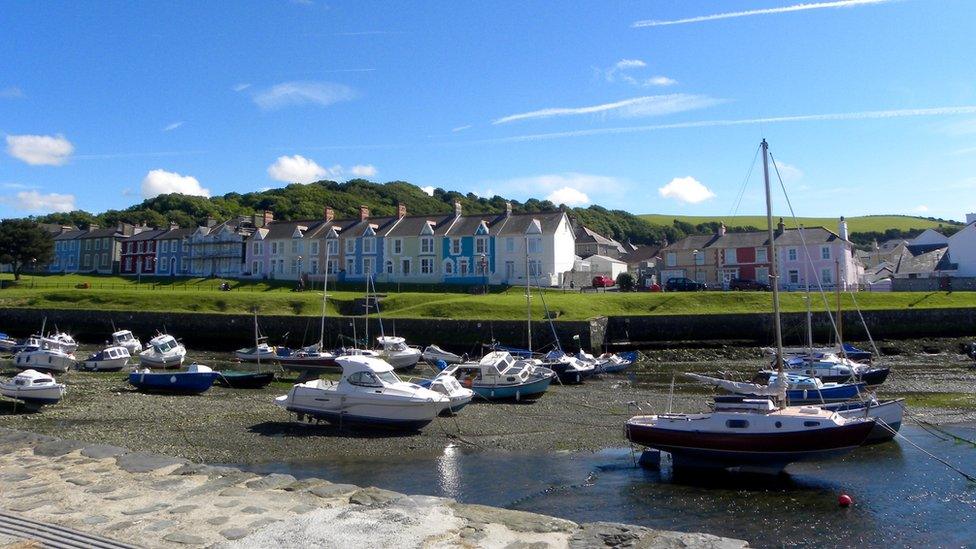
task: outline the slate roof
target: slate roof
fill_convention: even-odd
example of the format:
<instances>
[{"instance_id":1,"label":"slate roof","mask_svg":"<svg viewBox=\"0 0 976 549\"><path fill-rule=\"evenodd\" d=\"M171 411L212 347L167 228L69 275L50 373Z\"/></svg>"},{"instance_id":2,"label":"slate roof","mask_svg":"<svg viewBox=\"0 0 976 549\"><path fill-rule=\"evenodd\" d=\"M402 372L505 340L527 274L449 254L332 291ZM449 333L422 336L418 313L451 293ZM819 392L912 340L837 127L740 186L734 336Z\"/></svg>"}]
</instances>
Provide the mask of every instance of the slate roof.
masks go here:
<instances>
[{"instance_id":1,"label":"slate roof","mask_svg":"<svg viewBox=\"0 0 976 549\"><path fill-rule=\"evenodd\" d=\"M72 240L77 239L87 232L83 230L69 230L54 236L53 240L57 241Z\"/></svg>"},{"instance_id":2,"label":"slate roof","mask_svg":"<svg viewBox=\"0 0 976 549\"><path fill-rule=\"evenodd\" d=\"M940 245L914 246L905 246L896 260L894 274L899 275L919 274L952 269L949 262L948 247L945 243Z\"/></svg>"},{"instance_id":3,"label":"slate roof","mask_svg":"<svg viewBox=\"0 0 976 549\"><path fill-rule=\"evenodd\" d=\"M125 241L129 242L136 241L145 241L152 240L165 233L168 230L154 229L146 230L139 233L125 238Z\"/></svg>"},{"instance_id":4,"label":"slate roof","mask_svg":"<svg viewBox=\"0 0 976 549\"><path fill-rule=\"evenodd\" d=\"M661 247L648 245L639 246L634 250L619 258L631 265L652 259L660 255Z\"/></svg>"},{"instance_id":5,"label":"slate roof","mask_svg":"<svg viewBox=\"0 0 976 549\"><path fill-rule=\"evenodd\" d=\"M195 228L175 228L167 230L161 234L158 238L161 240L176 239L180 239L188 237L195 232Z\"/></svg>"}]
</instances>

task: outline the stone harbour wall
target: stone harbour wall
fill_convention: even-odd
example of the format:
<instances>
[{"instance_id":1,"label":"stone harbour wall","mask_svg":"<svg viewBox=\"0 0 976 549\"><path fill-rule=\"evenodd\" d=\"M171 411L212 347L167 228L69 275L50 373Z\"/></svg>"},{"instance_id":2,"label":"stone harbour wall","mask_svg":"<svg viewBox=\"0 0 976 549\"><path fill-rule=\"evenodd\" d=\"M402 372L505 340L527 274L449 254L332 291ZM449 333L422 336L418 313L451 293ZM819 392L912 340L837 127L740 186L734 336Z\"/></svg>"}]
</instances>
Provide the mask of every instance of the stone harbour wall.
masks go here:
<instances>
[{"instance_id":1,"label":"stone harbour wall","mask_svg":"<svg viewBox=\"0 0 976 549\"><path fill-rule=\"evenodd\" d=\"M284 474L257 475L232 468L195 464L179 458L136 452L113 446L87 444L21 431L0 429L0 509L34 520L145 547L337 547L581 547L740 548L749 546L743 541L705 534L662 531L615 523L579 523L538 514L460 503L446 498L406 495L373 487L366 488L314 478L300 479Z\"/></svg>"}]
</instances>

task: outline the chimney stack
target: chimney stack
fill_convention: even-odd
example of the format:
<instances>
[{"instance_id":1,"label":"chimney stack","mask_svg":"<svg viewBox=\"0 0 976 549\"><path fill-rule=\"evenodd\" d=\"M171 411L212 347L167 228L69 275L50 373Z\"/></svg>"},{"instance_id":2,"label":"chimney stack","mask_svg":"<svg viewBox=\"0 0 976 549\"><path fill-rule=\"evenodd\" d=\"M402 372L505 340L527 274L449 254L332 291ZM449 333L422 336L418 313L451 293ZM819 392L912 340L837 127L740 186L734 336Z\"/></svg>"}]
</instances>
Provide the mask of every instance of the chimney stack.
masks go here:
<instances>
[{"instance_id":1,"label":"chimney stack","mask_svg":"<svg viewBox=\"0 0 976 549\"><path fill-rule=\"evenodd\" d=\"M967 213L966 216L966 224L968 225L973 223L976 222L976 213Z\"/></svg>"},{"instance_id":2,"label":"chimney stack","mask_svg":"<svg viewBox=\"0 0 976 549\"><path fill-rule=\"evenodd\" d=\"M324 209L324 218L326 222L332 222L334 219L334 211L332 207L326 206Z\"/></svg>"},{"instance_id":3,"label":"chimney stack","mask_svg":"<svg viewBox=\"0 0 976 549\"><path fill-rule=\"evenodd\" d=\"M462 212L462 209L460 201L456 200L453 202L454 212L455 216L457 217L461 216Z\"/></svg>"},{"instance_id":4,"label":"chimney stack","mask_svg":"<svg viewBox=\"0 0 976 549\"><path fill-rule=\"evenodd\" d=\"M506 201L505 204L505 216L507 217L511 217L512 213L512 205L510 201Z\"/></svg>"},{"instance_id":5,"label":"chimney stack","mask_svg":"<svg viewBox=\"0 0 976 549\"><path fill-rule=\"evenodd\" d=\"M369 213L369 208L365 205L361 205L359 209L359 217L360 221L366 221L369 217L370 211Z\"/></svg>"},{"instance_id":6,"label":"chimney stack","mask_svg":"<svg viewBox=\"0 0 976 549\"><path fill-rule=\"evenodd\" d=\"M724 223L720 223L717 233L720 237L725 235L727 231L726 227Z\"/></svg>"},{"instance_id":7,"label":"chimney stack","mask_svg":"<svg viewBox=\"0 0 976 549\"><path fill-rule=\"evenodd\" d=\"M205 226L209 228L213 227L216 225L216 221L212 216L208 216L205 222Z\"/></svg>"},{"instance_id":8,"label":"chimney stack","mask_svg":"<svg viewBox=\"0 0 976 549\"><path fill-rule=\"evenodd\" d=\"M838 233L840 237L844 240L849 240L848 226L844 216L841 216L839 220L838 227Z\"/></svg>"},{"instance_id":9,"label":"chimney stack","mask_svg":"<svg viewBox=\"0 0 976 549\"><path fill-rule=\"evenodd\" d=\"M273 212L268 210L263 210L263 225L261 226L266 226L270 224L270 223L274 221L274 216Z\"/></svg>"},{"instance_id":10,"label":"chimney stack","mask_svg":"<svg viewBox=\"0 0 976 549\"><path fill-rule=\"evenodd\" d=\"M407 213L407 209L405 204L398 202L397 205L397 217L400 219L406 217Z\"/></svg>"},{"instance_id":11,"label":"chimney stack","mask_svg":"<svg viewBox=\"0 0 976 549\"><path fill-rule=\"evenodd\" d=\"M784 218L779 218L779 221L778 221L776 230L775 235L776 236L782 235L785 231L785 225L783 219Z\"/></svg>"},{"instance_id":12,"label":"chimney stack","mask_svg":"<svg viewBox=\"0 0 976 549\"><path fill-rule=\"evenodd\" d=\"M169 224L169 228L170 230L174 230L179 229L179 225L176 223L171 221Z\"/></svg>"}]
</instances>

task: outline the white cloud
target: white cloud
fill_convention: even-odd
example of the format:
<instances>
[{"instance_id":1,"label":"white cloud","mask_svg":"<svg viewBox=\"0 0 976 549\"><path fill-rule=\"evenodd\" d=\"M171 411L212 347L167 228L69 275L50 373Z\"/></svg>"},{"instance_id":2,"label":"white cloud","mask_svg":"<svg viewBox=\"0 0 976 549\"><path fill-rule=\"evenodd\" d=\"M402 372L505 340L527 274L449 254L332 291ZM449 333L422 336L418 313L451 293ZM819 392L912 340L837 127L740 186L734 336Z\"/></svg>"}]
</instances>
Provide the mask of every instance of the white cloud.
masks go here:
<instances>
[{"instance_id":1,"label":"white cloud","mask_svg":"<svg viewBox=\"0 0 976 549\"><path fill-rule=\"evenodd\" d=\"M797 181L803 178L803 172L798 167L776 159L775 163L775 167L778 171L784 182Z\"/></svg>"},{"instance_id":2,"label":"white cloud","mask_svg":"<svg viewBox=\"0 0 976 549\"><path fill-rule=\"evenodd\" d=\"M672 198L681 202L696 204L717 196L704 185L692 176L673 178L669 183L658 189L659 195L664 198Z\"/></svg>"},{"instance_id":3,"label":"white cloud","mask_svg":"<svg viewBox=\"0 0 976 549\"><path fill-rule=\"evenodd\" d=\"M663 87L677 84L677 80L665 76L657 75L644 80L644 86L659 86Z\"/></svg>"},{"instance_id":4,"label":"white cloud","mask_svg":"<svg viewBox=\"0 0 976 549\"><path fill-rule=\"evenodd\" d=\"M166 132L174 130L180 127L184 124L184 121L178 121L170 124L166 126L161 130L165 132Z\"/></svg>"},{"instance_id":5,"label":"white cloud","mask_svg":"<svg viewBox=\"0 0 976 549\"><path fill-rule=\"evenodd\" d=\"M296 81L282 83L257 93L253 97L254 102L263 109L272 110L290 106L312 105L327 106L340 102L353 99L356 95L353 89L345 85L327 82L307 82Z\"/></svg>"},{"instance_id":6,"label":"white cloud","mask_svg":"<svg viewBox=\"0 0 976 549\"><path fill-rule=\"evenodd\" d=\"M314 161L299 155L292 156L280 156L267 170L268 174L275 180L291 183L310 183L321 179L330 174L329 170L321 166Z\"/></svg>"},{"instance_id":7,"label":"white cloud","mask_svg":"<svg viewBox=\"0 0 976 549\"><path fill-rule=\"evenodd\" d=\"M249 83L238 83L232 87L232 90L236 92L240 92L245 90L251 87L253 85Z\"/></svg>"},{"instance_id":8,"label":"white cloud","mask_svg":"<svg viewBox=\"0 0 976 549\"><path fill-rule=\"evenodd\" d=\"M430 196L433 196L435 189L433 186L425 186L420 189Z\"/></svg>"},{"instance_id":9,"label":"white cloud","mask_svg":"<svg viewBox=\"0 0 976 549\"><path fill-rule=\"evenodd\" d=\"M702 95L682 94L674 94L638 97L610 103L576 108L549 108L517 114L505 116L491 122L496 125L524 120L591 114L609 115L626 118L664 115L704 108L719 104L722 100Z\"/></svg>"},{"instance_id":10,"label":"white cloud","mask_svg":"<svg viewBox=\"0 0 976 549\"><path fill-rule=\"evenodd\" d=\"M581 206L591 203L590 199L587 194L577 189L570 187L562 187L552 192L546 196L546 199L556 204L564 204L571 207Z\"/></svg>"},{"instance_id":11,"label":"white cloud","mask_svg":"<svg viewBox=\"0 0 976 549\"><path fill-rule=\"evenodd\" d=\"M930 212L929 211L929 207L925 205L920 205L916 207L915 207L913 211L920 213Z\"/></svg>"},{"instance_id":12,"label":"white cloud","mask_svg":"<svg viewBox=\"0 0 976 549\"><path fill-rule=\"evenodd\" d=\"M147 173L141 184L141 191L143 198L148 199L163 194L177 193L185 195L209 197L211 194L209 189L203 188L198 180L191 176L184 176L174 172L170 172L160 169L154 169Z\"/></svg>"},{"instance_id":13,"label":"white cloud","mask_svg":"<svg viewBox=\"0 0 976 549\"><path fill-rule=\"evenodd\" d=\"M837 0L835 1L804 3L780 7L714 14L673 20L646 20L638 21L632 24L632 28L650 27L696 23L716 20L763 15L786 13L819 9L844 8L866 5L887 3L894 0Z\"/></svg>"},{"instance_id":14,"label":"white cloud","mask_svg":"<svg viewBox=\"0 0 976 549\"><path fill-rule=\"evenodd\" d=\"M357 177L372 177L376 175L378 171L377 168L371 165L354 165L349 170L351 174Z\"/></svg>"},{"instance_id":15,"label":"white cloud","mask_svg":"<svg viewBox=\"0 0 976 549\"><path fill-rule=\"evenodd\" d=\"M464 125L462 126L456 127L451 129L451 131L455 133L463 131L471 128L473 126L471 125Z\"/></svg>"},{"instance_id":16,"label":"white cloud","mask_svg":"<svg viewBox=\"0 0 976 549\"><path fill-rule=\"evenodd\" d=\"M614 64L614 68L618 70L624 70L634 68L642 68L647 66L646 62L642 60L636 59L623 59Z\"/></svg>"},{"instance_id":17,"label":"white cloud","mask_svg":"<svg viewBox=\"0 0 976 549\"><path fill-rule=\"evenodd\" d=\"M75 200L75 196L70 194L49 193L43 194L35 190L17 192L14 197L7 197L3 201L20 210L31 212L68 212L76 210Z\"/></svg>"},{"instance_id":18,"label":"white cloud","mask_svg":"<svg viewBox=\"0 0 976 549\"><path fill-rule=\"evenodd\" d=\"M0 88L0 99L19 99L27 97L20 88L15 86L10 86L12 87Z\"/></svg>"},{"instance_id":19,"label":"white cloud","mask_svg":"<svg viewBox=\"0 0 976 549\"><path fill-rule=\"evenodd\" d=\"M31 165L64 165L74 150L74 145L60 134L55 136L41 135L7 135L6 138L8 154Z\"/></svg>"}]
</instances>

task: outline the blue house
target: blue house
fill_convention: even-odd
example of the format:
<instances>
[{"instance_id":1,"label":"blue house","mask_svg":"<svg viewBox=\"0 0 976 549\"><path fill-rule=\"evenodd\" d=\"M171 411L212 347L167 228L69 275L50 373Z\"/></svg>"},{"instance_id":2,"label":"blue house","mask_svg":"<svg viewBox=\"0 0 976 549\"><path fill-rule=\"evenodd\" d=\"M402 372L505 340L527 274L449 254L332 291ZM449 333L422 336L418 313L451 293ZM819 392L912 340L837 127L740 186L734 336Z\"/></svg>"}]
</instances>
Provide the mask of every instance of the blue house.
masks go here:
<instances>
[{"instance_id":1,"label":"blue house","mask_svg":"<svg viewBox=\"0 0 976 549\"><path fill-rule=\"evenodd\" d=\"M78 272L80 263L80 250L81 250L79 237L87 232L83 230L68 230L62 232L54 237L54 256L52 261L48 266L48 272L53 273L74 273Z\"/></svg>"},{"instance_id":2,"label":"blue house","mask_svg":"<svg viewBox=\"0 0 976 549\"><path fill-rule=\"evenodd\" d=\"M190 265L188 239L196 229L171 227L168 231L156 237L156 274L164 276L185 276L189 274Z\"/></svg>"},{"instance_id":3,"label":"blue house","mask_svg":"<svg viewBox=\"0 0 976 549\"><path fill-rule=\"evenodd\" d=\"M457 217L447 230L442 240L442 251L441 249L443 281L447 283L470 284L488 284L490 275L495 270L495 239L491 230L491 225L500 216L489 214L483 216L473 215Z\"/></svg>"}]
</instances>

